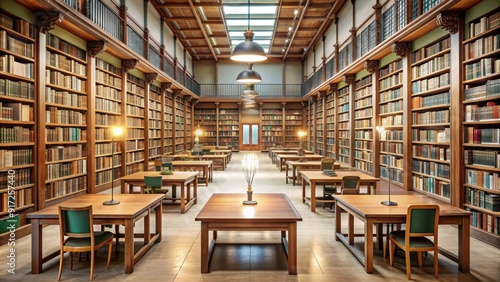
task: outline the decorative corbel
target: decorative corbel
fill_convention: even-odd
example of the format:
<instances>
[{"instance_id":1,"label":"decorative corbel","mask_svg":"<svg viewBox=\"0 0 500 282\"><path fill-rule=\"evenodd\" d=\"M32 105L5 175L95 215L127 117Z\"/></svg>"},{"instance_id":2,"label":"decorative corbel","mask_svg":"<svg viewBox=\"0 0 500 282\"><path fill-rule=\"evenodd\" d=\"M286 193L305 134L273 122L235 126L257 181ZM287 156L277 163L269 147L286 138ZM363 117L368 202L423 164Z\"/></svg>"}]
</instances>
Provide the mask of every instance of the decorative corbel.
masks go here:
<instances>
[{"instance_id":1,"label":"decorative corbel","mask_svg":"<svg viewBox=\"0 0 500 282\"><path fill-rule=\"evenodd\" d=\"M165 91L172 92L172 90L170 89L172 85L172 82L162 82L161 85L161 92L164 93Z\"/></svg>"},{"instance_id":2,"label":"decorative corbel","mask_svg":"<svg viewBox=\"0 0 500 282\"><path fill-rule=\"evenodd\" d=\"M87 51L90 57L94 58L97 55L107 49L106 42L104 41L88 41L87 44Z\"/></svg>"},{"instance_id":3,"label":"decorative corbel","mask_svg":"<svg viewBox=\"0 0 500 282\"><path fill-rule=\"evenodd\" d=\"M355 76L352 74L345 74L343 78L343 82L349 85L352 85L353 84L355 80Z\"/></svg>"},{"instance_id":4,"label":"decorative corbel","mask_svg":"<svg viewBox=\"0 0 500 282\"><path fill-rule=\"evenodd\" d=\"M145 80L147 84L149 84L154 80L157 78L158 74L159 73L145 73Z\"/></svg>"},{"instance_id":5,"label":"decorative corbel","mask_svg":"<svg viewBox=\"0 0 500 282\"><path fill-rule=\"evenodd\" d=\"M173 89L173 93L175 97L182 95L182 89Z\"/></svg>"},{"instance_id":6,"label":"decorative corbel","mask_svg":"<svg viewBox=\"0 0 500 282\"><path fill-rule=\"evenodd\" d=\"M373 73L377 71L379 66L379 62L376 60L367 60L366 62L365 60L364 66L367 71L371 73Z\"/></svg>"},{"instance_id":7,"label":"decorative corbel","mask_svg":"<svg viewBox=\"0 0 500 282\"><path fill-rule=\"evenodd\" d=\"M459 21L463 18L463 14L459 11L443 11L436 16L436 21L437 25L453 34L457 33L458 32L459 26Z\"/></svg>"},{"instance_id":8,"label":"decorative corbel","mask_svg":"<svg viewBox=\"0 0 500 282\"><path fill-rule=\"evenodd\" d=\"M337 91L338 90L337 85L336 83L330 83L329 86L329 91L332 93Z\"/></svg>"},{"instance_id":9,"label":"decorative corbel","mask_svg":"<svg viewBox=\"0 0 500 282\"><path fill-rule=\"evenodd\" d=\"M391 48L392 52L396 54L401 57L406 57L411 52L411 48L409 42L395 42L392 46Z\"/></svg>"},{"instance_id":10,"label":"decorative corbel","mask_svg":"<svg viewBox=\"0 0 500 282\"><path fill-rule=\"evenodd\" d=\"M197 104L199 101L199 99L196 99L191 102L193 106Z\"/></svg>"},{"instance_id":11,"label":"decorative corbel","mask_svg":"<svg viewBox=\"0 0 500 282\"><path fill-rule=\"evenodd\" d=\"M63 15L58 11L44 11L40 10L36 12L35 13L35 24L39 29L39 31L45 34L49 31L54 29L56 24L62 21L63 17Z\"/></svg>"},{"instance_id":12,"label":"decorative corbel","mask_svg":"<svg viewBox=\"0 0 500 282\"><path fill-rule=\"evenodd\" d=\"M132 69L136 68L137 64L138 64L138 60L136 59L123 59L121 63L122 63L122 71L126 73Z\"/></svg>"}]
</instances>

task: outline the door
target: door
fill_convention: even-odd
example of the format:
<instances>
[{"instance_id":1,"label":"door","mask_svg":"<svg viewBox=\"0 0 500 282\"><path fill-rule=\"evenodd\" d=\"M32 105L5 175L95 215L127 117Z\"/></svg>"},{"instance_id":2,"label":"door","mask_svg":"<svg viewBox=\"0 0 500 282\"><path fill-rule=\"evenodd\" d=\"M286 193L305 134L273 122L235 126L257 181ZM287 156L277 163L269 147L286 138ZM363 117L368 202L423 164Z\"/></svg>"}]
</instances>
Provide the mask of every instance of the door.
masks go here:
<instances>
[{"instance_id":1,"label":"door","mask_svg":"<svg viewBox=\"0 0 500 282\"><path fill-rule=\"evenodd\" d=\"M242 146L241 150L248 151L258 151L259 149L259 124L243 124L243 129Z\"/></svg>"}]
</instances>

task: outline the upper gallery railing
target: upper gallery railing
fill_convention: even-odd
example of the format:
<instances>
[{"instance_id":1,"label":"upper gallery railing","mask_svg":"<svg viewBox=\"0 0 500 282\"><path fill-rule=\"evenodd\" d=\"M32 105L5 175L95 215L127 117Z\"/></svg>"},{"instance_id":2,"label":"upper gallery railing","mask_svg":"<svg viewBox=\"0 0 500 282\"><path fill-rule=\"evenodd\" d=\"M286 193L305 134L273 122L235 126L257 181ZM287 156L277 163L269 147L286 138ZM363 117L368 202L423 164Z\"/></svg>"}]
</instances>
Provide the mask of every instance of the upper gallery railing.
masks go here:
<instances>
[{"instance_id":1,"label":"upper gallery railing","mask_svg":"<svg viewBox=\"0 0 500 282\"><path fill-rule=\"evenodd\" d=\"M254 84L254 90L259 94L258 98L298 98L302 97L302 84ZM200 84L200 97L230 98L240 98L243 91L247 89L247 86L243 84Z\"/></svg>"}]
</instances>

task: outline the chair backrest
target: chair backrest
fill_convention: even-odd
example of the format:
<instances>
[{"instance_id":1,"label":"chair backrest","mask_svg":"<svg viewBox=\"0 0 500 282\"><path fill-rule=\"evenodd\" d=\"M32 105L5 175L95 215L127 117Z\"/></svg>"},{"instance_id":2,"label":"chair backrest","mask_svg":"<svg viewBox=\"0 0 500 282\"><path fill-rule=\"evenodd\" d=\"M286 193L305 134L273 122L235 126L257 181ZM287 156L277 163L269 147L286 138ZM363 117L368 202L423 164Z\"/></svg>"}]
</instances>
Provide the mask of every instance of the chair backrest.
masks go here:
<instances>
[{"instance_id":1,"label":"chair backrest","mask_svg":"<svg viewBox=\"0 0 500 282\"><path fill-rule=\"evenodd\" d=\"M437 242L437 233L439 221L439 206L434 204L427 204L425 205L409 205L408 207L406 223L407 237L413 237L434 236L435 245Z\"/></svg>"},{"instance_id":2,"label":"chair backrest","mask_svg":"<svg viewBox=\"0 0 500 282\"><path fill-rule=\"evenodd\" d=\"M145 186L150 187L161 187L162 185L162 176L144 176L144 180Z\"/></svg>"},{"instance_id":3,"label":"chair backrest","mask_svg":"<svg viewBox=\"0 0 500 282\"><path fill-rule=\"evenodd\" d=\"M169 170L173 171L173 164L170 162L165 162L167 163L162 163L161 168L162 170L166 168L169 168Z\"/></svg>"},{"instance_id":4,"label":"chair backrest","mask_svg":"<svg viewBox=\"0 0 500 282\"><path fill-rule=\"evenodd\" d=\"M71 207L63 206L58 206L59 214L60 233L61 239L61 244L65 243L64 242L64 236L72 237L77 238L86 238L91 237L93 241L93 215L92 206Z\"/></svg>"},{"instance_id":5,"label":"chair backrest","mask_svg":"<svg viewBox=\"0 0 500 282\"><path fill-rule=\"evenodd\" d=\"M359 194L360 178L359 176L343 176L342 180L341 189L341 194Z\"/></svg>"},{"instance_id":6,"label":"chair backrest","mask_svg":"<svg viewBox=\"0 0 500 282\"><path fill-rule=\"evenodd\" d=\"M334 168L334 166L333 165L335 160L333 158L329 157L326 157L321 159L321 170L325 170L325 169L329 170L333 170Z\"/></svg>"}]
</instances>

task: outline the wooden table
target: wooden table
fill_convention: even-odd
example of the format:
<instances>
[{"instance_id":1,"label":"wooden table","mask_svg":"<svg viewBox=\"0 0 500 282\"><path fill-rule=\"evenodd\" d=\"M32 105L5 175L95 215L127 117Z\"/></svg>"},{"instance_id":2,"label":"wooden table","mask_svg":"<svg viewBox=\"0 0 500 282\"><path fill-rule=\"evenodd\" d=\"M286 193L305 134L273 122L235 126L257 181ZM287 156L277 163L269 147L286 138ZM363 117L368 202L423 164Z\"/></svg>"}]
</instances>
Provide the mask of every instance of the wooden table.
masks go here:
<instances>
[{"instance_id":1,"label":"wooden table","mask_svg":"<svg viewBox=\"0 0 500 282\"><path fill-rule=\"evenodd\" d=\"M210 160L214 162L213 164L215 168L216 164L215 166L216 161L218 161L222 162L222 165L217 167L221 167L224 171L227 167L227 164L229 159L229 155L227 154L224 154L220 155L203 155L202 158L204 160Z\"/></svg>"},{"instance_id":2,"label":"wooden table","mask_svg":"<svg viewBox=\"0 0 500 282\"><path fill-rule=\"evenodd\" d=\"M181 193L180 199L180 205L181 213L185 213L192 205L197 203L197 182L198 172L181 172L177 171L172 175L162 175L163 185L168 186L172 186L172 200L177 200L176 195L176 186L179 185ZM128 175L120 178L121 182L121 194L132 193L134 185L141 187L141 193L143 193L144 181L144 176L160 176L159 171L143 171ZM191 199L191 183L193 190L193 196Z\"/></svg>"},{"instance_id":3,"label":"wooden table","mask_svg":"<svg viewBox=\"0 0 500 282\"><path fill-rule=\"evenodd\" d=\"M216 154L214 155L223 154L227 154L228 156L228 161L230 161L232 156L232 150L226 149L213 149L215 150L210 150L210 152Z\"/></svg>"},{"instance_id":4,"label":"wooden table","mask_svg":"<svg viewBox=\"0 0 500 282\"><path fill-rule=\"evenodd\" d=\"M281 148L281 149L270 150L270 155L272 162L272 163L276 163L277 159L277 155L283 155L287 154L290 155L294 154L297 155L298 153L298 149L285 149ZM304 154L314 154L314 152L306 150L304 150Z\"/></svg>"},{"instance_id":5,"label":"wooden table","mask_svg":"<svg viewBox=\"0 0 500 282\"><path fill-rule=\"evenodd\" d=\"M266 230L275 231L281 231L282 242L288 254L288 274L297 274L297 221L302 221L302 218L286 195L287 194L254 194L252 198L258 202L256 205L243 205L242 202L247 199L247 194L220 194L214 193L194 220L201 221L201 273L209 273L209 262L217 237L217 231L262 231ZM209 231L213 231L213 241L209 241Z\"/></svg>"},{"instance_id":6,"label":"wooden table","mask_svg":"<svg viewBox=\"0 0 500 282\"><path fill-rule=\"evenodd\" d=\"M295 186L295 184L297 177L297 169L304 168L309 168L317 170L320 170L321 166L321 161L308 161L304 162L298 161L286 161L285 167L286 177L286 184L288 184L288 178L292 179L293 186ZM341 164L336 162L334 163L334 167L335 169L339 169L341 168ZM292 175L293 176L289 176L289 167L291 167Z\"/></svg>"},{"instance_id":7,"label":"wooden table","mask_svg":"<svg viewBox=\"0 0 500 282\"><path fill-rule=\"evenodd\" d=\"M300 149L299 147L271 147L267 148L268 152L268 156L272 159L273 159L273 151L280 150L286 150L284 151L294 150L296 151Z\"/></svg>"},{"instance_id":8,"label":"wooden table","mask_svg":"<svg viewBox=\"0 0 500 282\"><path fill-rule=\"evenodd\" d=\"M386 195L334 195L336 202L335 229L337 241L341 241L354 255L364 266L367 273L373 273L373 223L406 223L407 207L411 204L438 204L440 208L439 224L447 224L458 225L458 256L440 248L440 253L453 260L458 261L458 266L459 270L465 273L470 272L470 220L471 212L458 208L423 195L413 194L409 195L391 195L391 200L397 202L399 206L386 206L379 203L388 199ZM353 247L354 242L353 225L353 216L364 222L364 254ZM347 237L341 232L341 210L349 212L349 221L348 226L349 232Z\"/></svg>"},{"instance_id":9,"label":"wooden table","mask_svg":"<svg viewBox=\"0 0 500 282\"><path fill-rule=\"evenodd\" d=\"M31 257L32 274L38 274L42 272L42 267L43 263L48 261L60 254L59 249L43 258L43 236L42 227L46 225L59 225L58 205L69 206L93 206L93 223L96 225L125 225L125 243L124 265L125 273L129 274L134 271L134 264L150 249L153 244L161 241L162 237L162 207L161 202L164 196L159 194L141 195L128 195L120 194L114 195L114 199L121 202L117 205L102 205L103 202L110 199L110 194L85 194L60 203L27 215L27 219L31 219L32 238ZM133 227L135 222L142 218L144 218L144 233L142 235L144 239L144 245L134 254L134 232ZM150 229L150 214L152 210L155 214L155 232L151 234ZM59 237L50 239L59 241Z\"/></svg>"},{"instance_id":10,"label":"wooden table","mask_svg":"<svg viewBox=\"0 0 500 282\"><path fill-rule=\"evenodd\" d=\"M213 182L213 162L211 161L172 161L172 165L174 169L179 168L185 169L187 168L194 167L194 168L203 170L203 176L206 180L206 185L208 188L208 182Z\"/></svg>"},{"instance_id":11,"label":"wooden table","mask_svg":"<svg viewBox=\"0 0 500 282\"><path fill-rule=\"evenodd\" d=\"M368 189L367 193L372 194L376 188L380 179L364 173L358 171L352 170L336 170L336 176L328 176L323 174L322 171L302 171L300 172L302 179L302 199L303 203L305 203L309 200L312 213L315 212L316 204L317 201L316 196L316 185L320 184L325 185L334 185L341 184L343 176L360 176L360 185L366 185ZM309 183L311 188L311 194L310 201L309 199L306 198L306 184Z\"/></svg>"},{"instance_id":12,"label":"wooden table","mask_svg":"<svg viewBox=\"0 0 500 282\"><path fill-rule=\"evenodd\" d=\"M281 173L282 170L283 172L283 167L286 163L286 161L305 159L309 161L319 161L325 157L320 155L314 154L306 154L302 156L300 156L296 154L277 154L276 157L277 161L277 165Z\"/></svg>"}]
</instances>

